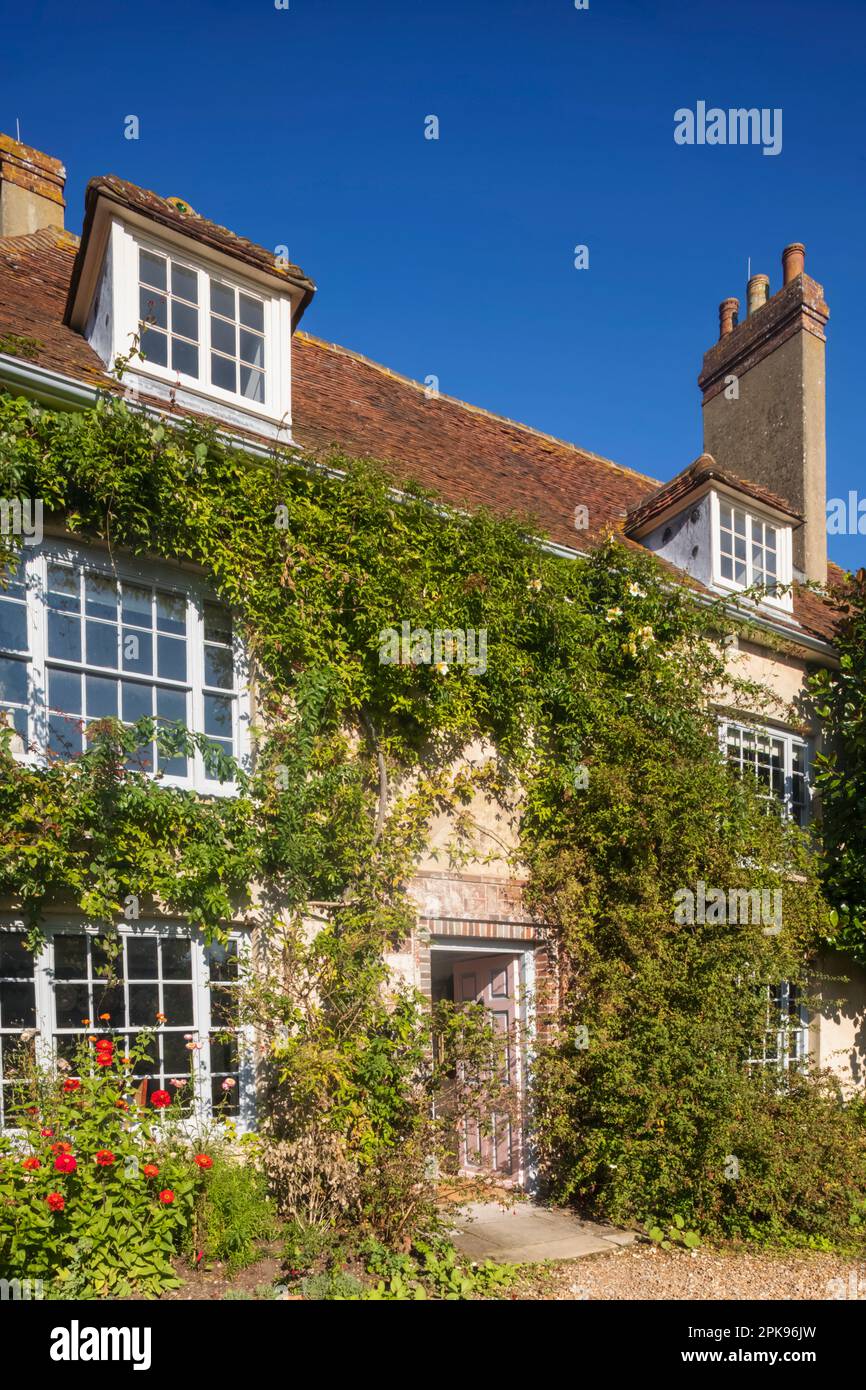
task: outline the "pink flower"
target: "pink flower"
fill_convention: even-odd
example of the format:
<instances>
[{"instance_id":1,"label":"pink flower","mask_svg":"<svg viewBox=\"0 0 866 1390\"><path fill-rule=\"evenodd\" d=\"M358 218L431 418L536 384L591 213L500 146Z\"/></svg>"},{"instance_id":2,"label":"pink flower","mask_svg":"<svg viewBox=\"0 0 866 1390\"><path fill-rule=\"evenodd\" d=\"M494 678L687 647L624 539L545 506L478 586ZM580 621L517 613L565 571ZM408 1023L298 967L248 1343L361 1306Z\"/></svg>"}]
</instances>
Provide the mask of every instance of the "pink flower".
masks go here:
<instances>
[{"instance_id":1,"label":"pink flower","mask_svg":"<svg viewBox=\"0 0 866 1390\"><path fill-rule=\"evenodd\" d=\"M221 1087L224 1091L229 1091L235 1088L237 1083L232 1077L228 1077L223 1080Z\"/></svg>"}]
</instances>

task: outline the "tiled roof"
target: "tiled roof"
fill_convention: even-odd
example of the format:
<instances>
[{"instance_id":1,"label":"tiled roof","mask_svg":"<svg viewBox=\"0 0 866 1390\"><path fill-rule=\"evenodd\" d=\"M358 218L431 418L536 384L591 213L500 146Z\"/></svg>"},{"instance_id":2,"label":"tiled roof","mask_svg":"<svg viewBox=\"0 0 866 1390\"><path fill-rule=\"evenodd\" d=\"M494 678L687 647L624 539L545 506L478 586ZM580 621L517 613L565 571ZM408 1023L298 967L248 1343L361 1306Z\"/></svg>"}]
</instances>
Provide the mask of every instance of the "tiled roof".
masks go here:
<instances>
[{"instance_id":1,"label":"tiled roof","mask_svg":"<svg viewBox=\"0 0 866 1390\"><path fill-rule=\"evenodd\" d=\"M293 436L306 452L322 457L333 449L383 460L398 482L412 478L455 506L469 508L483 505L498 513L534 518L538 529L563 546L579 550L610 528L624 533L627 521L677 483L665 485L579 447L446 396L429 396L423 386L355 353L297 331L293 339ZM79 242L70 233L46 229L28 236L0 239L0 351L26 359L91 386L119 389L87 342L62 321ZM831 639L837 613L817 595L799 590L795 596L795 616L807 632ZM575 529L575 507L587 507L588 529ZM840 581L844 572L831 565L831 583Z\"/></svg>"},{"instance_id":2,"label":"tiled roof","mask_svg":"<svg viewBox=\"0 0 866 1390\"><path fill-rule=\"evenodd\" d=\"M804 518L786 500L757 484L740 478L719 467L711 455L703 454L668 483L664 485L630 512L626 524L627 534L635 535L650 522L704 483L710 481L724 484L788 516L797 525L802 524Z\"/></svg>"}]
</instances>

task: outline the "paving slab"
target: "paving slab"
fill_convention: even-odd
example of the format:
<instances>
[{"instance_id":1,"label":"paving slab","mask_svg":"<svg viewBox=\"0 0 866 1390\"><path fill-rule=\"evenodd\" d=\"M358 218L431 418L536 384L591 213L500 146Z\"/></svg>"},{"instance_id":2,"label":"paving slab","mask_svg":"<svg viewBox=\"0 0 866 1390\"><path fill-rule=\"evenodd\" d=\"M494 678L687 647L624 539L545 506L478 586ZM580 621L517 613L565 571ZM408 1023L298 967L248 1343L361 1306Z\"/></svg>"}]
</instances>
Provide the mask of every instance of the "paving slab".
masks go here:
<instances>
[{"instance_id":1,"label":"paving slab","mask_svg":"<svg viewBox=\"0 0 866 1390\"><path fill-rule=\"evenodd\" d=\"M491 1201L468 1203L453 1220L452 1236L455 1246L471 1260L493 1259L501 1262L536 1263L548 1260L569 1260L592 1254L613 1251L635 1240L633 1233L582 1219L565 1210L544 1207L529 1202L503 1203Z\"/></svg>"}]
</instances>

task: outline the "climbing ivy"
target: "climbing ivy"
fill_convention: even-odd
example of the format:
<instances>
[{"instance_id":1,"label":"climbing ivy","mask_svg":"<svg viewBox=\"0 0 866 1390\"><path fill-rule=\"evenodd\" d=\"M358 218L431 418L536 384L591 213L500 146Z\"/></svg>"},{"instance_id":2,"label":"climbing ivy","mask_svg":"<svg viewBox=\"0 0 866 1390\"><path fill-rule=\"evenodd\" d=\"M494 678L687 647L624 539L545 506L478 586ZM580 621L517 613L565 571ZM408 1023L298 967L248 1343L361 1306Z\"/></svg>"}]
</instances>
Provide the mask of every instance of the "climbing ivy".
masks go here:
<instances>
[{"instance_id":1,"label":"climbing ivy","mask_svg":"<svg viewBox=\"0 0 866 1390\"><path fill-rule=\"evenodd\" d=\"M720 763L711 695L755 712L770 695L729 672L719 638L732 625L721 606L699 607L647 554L611 537L585 559L571 561L543 548L531 519L456 513L371 463L334 454L314 464L285 449L254 457L196 421L154 422L117 399L68 415L7 396L0 399L0 495L40 498L50 519L84 540L201 569L236 617L256 679L256 760L253 769L222 769L236 780L236 796L210 797L169 789L125 766L142 731L97 727L90 751L71 764L35 769L0 752L0 891L17 896L35 927L46 904L69 901L105 923L118 920L127 894L146 895L219 936L239 912L288 924L296 961L312 949L297 925L312 912L324 922L311 965L339 983L339 1006L283 1004L270 976L272 1014L295 1038L275 1045L277 1084L298 1085L297 1058L322 1092L312 1152L324 1152L320 1127L336 1126L351 1093L354 1133L398 1132L400 1125L360 1116L371 1057L399 1054L401 1033L382 1001L382 949L407 935L414 917L405 889L437 815L452 827L443 861L498 857L527 879L527 895L550 942L563 1002L550 1005L533 1082L542 1169L552 1194L589 1201L618 1219L674 1220L737 1233L807 1227L815 1196L792 1201L793 1170L781 1172L772 1146L757 1147L758 1118L779 1103L743 1061L761 1045L767 983L785 978L807 990L810 961L823 933L831 929L807 835L782 820ZM784 927L774 936L755 924L676 921L676 894L698 883L782 893ZM804 1080L805 1100L849 1185L851 1202L866 1191L866 1157L848 1119ZM485 633L485 664L433 659L423 633ZM844 1193L821 1218L833 1238L848 1218ZM739 1145L749 1183L736 1187L726 1175L732 1145ZM414 1081L399 1065L386 1091L401 1105ZM387 1159L364 1150L368 1172ZM416 1191L415 1167L402 1190ZM364 1019L364 1045L352 1031Z\"/></svg>"}]
</instances>

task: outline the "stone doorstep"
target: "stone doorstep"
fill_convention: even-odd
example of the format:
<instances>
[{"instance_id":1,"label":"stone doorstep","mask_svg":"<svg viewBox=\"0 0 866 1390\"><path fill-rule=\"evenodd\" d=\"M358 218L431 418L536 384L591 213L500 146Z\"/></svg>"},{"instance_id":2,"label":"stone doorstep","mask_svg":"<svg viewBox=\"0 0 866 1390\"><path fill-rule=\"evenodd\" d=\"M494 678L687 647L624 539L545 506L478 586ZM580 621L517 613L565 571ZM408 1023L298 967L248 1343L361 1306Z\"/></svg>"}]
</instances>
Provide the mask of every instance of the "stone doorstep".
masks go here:
<instances>
[{"instance_id":1,"label":"stone doorstep","mask_svg":"<svg viewBox=\"0 0 866 1390\"><path fill-rule=\"evenodd\" d=\"M506 1208L499 1203L470 1203L451 1232L455 1246L474 1261L490 1258L508 1262L537 1263L547 1260L566 1260L613 1250L632 1243L635 1238L633 1233L582 1220L567 1212L524 1204Z\"/></svg>"}]
</instances>

